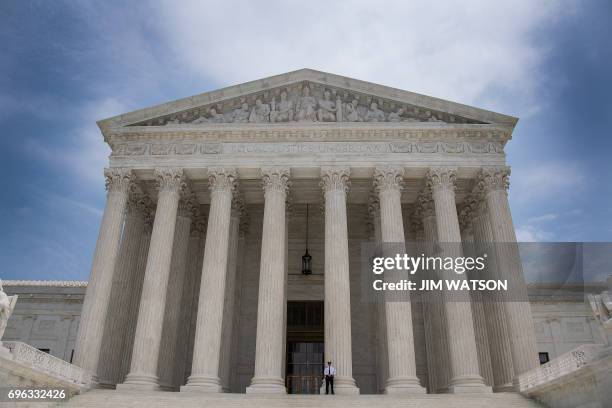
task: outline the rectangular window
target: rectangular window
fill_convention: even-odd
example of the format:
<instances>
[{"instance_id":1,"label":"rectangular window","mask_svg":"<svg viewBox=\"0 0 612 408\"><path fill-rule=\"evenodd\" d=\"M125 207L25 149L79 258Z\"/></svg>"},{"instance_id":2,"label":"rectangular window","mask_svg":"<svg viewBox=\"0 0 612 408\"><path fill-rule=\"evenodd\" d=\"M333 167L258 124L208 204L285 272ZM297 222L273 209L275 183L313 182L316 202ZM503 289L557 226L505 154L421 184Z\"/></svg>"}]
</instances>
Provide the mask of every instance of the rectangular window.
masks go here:
<instances>
[{"instance_id":1,"label":"rectangular window","mask_svg":"<svg viewBox=\"0 0 612 408\"><path fill-rule=\"evenodd\" d=\"M548 352L539 352L539 360L541 365L546 363L550 361L549 354Z\"/></svg>"},{"instance_id":2,"label":"rectangular window","mask_svg":"<svg viewBox=\"0 0 612 408\"><path fill-rule=\"evenodd\" d=\"M41 348L37 349L48 354L50 353L50 349L46 348Z\"/></svg>"}]
</instances>

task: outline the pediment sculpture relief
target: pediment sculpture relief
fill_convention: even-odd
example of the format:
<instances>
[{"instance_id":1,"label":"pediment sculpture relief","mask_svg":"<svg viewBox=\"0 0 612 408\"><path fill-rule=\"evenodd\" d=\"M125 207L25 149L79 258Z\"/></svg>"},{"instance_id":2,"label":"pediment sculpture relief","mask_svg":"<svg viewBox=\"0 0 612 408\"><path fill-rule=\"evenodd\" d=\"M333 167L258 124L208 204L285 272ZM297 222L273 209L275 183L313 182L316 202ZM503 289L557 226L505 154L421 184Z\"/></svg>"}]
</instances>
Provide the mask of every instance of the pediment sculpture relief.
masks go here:
<instances>
[{"instance_id":1,"label":"pediment sculpture relief","mask_svg":"<svg viewBox=\"0 0 612 408\"><path fill-rule=\"evenodd\" d=\"M480 122L450 114L350 91L308 82L283 87L196 108L137 123L136 126L158 126L180 124L260 123L313 122L435 122L459 124Z\"/></svg>"}]
</instances>

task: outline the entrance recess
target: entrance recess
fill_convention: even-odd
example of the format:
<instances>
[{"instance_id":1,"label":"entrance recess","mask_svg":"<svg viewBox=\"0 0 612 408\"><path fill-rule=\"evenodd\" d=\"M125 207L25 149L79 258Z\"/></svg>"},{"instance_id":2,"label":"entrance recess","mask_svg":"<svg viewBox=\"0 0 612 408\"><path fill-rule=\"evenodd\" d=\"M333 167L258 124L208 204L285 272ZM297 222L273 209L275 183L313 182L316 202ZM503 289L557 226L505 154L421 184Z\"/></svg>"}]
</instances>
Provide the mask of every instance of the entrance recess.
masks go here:
<instances>
[{"instance_id":1,"label":"entrance recess","mask_svg":"<svg viewBox=\"0 0 612 408\"><path fill-rule=\"evenodd\" d=\"M287 302L287 344L286 367L286 382L287 392L291 394L318 394L322 383L322 375L324 367L324 336L323 313L323 302L317 301L303 301L299 302Z\"/></svg>"}]
</instances>

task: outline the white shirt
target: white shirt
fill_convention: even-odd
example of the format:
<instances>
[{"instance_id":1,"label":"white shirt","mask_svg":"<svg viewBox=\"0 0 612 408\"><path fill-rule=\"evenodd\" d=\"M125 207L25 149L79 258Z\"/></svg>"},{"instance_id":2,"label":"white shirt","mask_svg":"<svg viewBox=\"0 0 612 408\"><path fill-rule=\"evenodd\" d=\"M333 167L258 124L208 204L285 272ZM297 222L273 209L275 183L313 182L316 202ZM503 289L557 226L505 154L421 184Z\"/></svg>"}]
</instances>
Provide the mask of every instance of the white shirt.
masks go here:
<instances>
[{"instance_id":1,"label":"white shirt","mask_svg":"<svg viewBox=\"0 0 612 408\"><path fill-rule=\"evenodd\" d=\"M336 371L335 367L331 366L326 366L324 370L324 375L327 376L329 375L334 376L336 375Z\"/></svg>"}]
</instances>

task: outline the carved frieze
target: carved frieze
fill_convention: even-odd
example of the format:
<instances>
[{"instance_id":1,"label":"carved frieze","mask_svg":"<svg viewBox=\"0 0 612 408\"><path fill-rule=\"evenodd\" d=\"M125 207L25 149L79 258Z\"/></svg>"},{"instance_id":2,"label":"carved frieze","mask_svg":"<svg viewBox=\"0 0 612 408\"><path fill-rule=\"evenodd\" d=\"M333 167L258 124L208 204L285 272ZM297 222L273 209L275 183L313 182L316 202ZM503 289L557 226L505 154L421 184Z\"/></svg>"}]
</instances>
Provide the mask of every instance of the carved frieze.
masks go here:
<instances>
[{"instance_id":1,"label":"carved frieze","mask_svg":"<svg viewBox=\"0 0 612 408\"><path fill-rule=\"evenodd\" d=\"M499 154L503 152L503 148L499 142L489 142L485 143L473 142L437 142L420 141L416 142L308 142L286 143L173 143L162 144L148 143L137 144L135 149L131 144L116 144L112 154L113 157L124 156L136 156L127 152L139 151L138 156L155 156L172 155L187 156L191 155L244 154L372 154L380 153L449 154Z\"/></svg>"}]
</instances>

